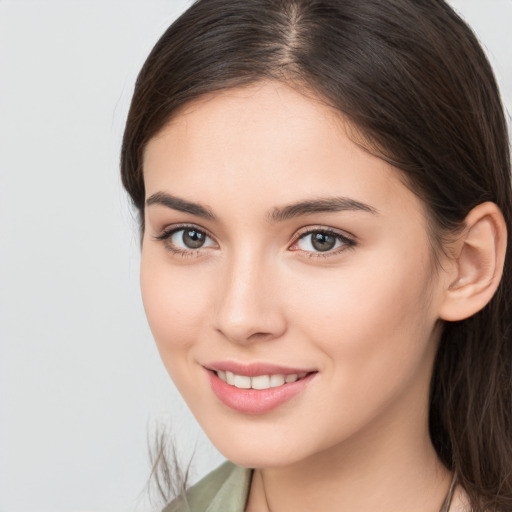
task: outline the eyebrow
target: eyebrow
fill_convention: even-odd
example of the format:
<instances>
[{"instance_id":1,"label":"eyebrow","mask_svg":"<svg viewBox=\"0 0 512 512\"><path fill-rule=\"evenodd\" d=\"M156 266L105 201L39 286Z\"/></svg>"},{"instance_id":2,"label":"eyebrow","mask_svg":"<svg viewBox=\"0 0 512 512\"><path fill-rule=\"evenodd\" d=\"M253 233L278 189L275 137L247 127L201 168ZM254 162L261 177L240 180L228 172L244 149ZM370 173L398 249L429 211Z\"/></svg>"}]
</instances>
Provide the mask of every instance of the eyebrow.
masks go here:
<instances>
[{"instance_id":1,"label":"eyebrow","mask_svg":"<svg viewBox=\"0 0 512 512\"><path fill-rule=\"evenodd\" d=\"M370 205L345 197L330 197L313 200L306 200L280 208L276 207L267 216L269 221L274 222L279 222L300 216L308 215L316 213L324 213L346 211L361 211L375 215L378 214L378 210Z\"/></svg>"},{"instance_id":2,"label":"eyebrow","mask_svg":"<svg viewBox=\"0 0 512 512\"><path fill-rule=\"evenodd\" d=\"M149 197L146 201L146 206L150 206L155 204L162 205L181 212L187 213L210 220L215 220L216 218L209 208L198 203L191 202L181 198L162 192L157 192Z\"/></svg>"},{"instance_id":3,"label":"eyebrow","mask_svg":"<svg viewBox=\"0 0 512 512\"><path fill-rule=\"evenodd\" d=\"M345 211L361 211L375 215L378 214L378 210L367 204L345 197L329 197L320 199L306 200L282 207L274 207L267 215L267 219L271 222L282 222L296 217L320 213L325 213ZM217 220L209 207L174 196L164 192L157 192L149 197L146 201L147 206L158 204L182 212L187 213L210 220Z\"/></svg>"}]
</instances>

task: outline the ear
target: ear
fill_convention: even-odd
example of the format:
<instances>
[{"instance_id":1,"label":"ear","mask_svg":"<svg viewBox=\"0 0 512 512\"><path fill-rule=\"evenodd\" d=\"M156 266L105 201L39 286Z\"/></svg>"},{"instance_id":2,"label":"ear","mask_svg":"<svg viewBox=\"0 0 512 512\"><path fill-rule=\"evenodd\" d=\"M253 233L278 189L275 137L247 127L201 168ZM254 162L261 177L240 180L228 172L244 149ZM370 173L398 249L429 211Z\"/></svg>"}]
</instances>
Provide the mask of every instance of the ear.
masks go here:
<instances>
[{"instance_id":1,"label":"ear","mask_svg":"<svg viewBox=\"0 0 512 512\"><path fill-rule=\"evenodd\" d=\"M465 220L465 228L462 235L455 243L453 255L448 273L448 285L441 305L440 318L449 321L458 321L469 317L481 310L489 302L496 291L502 276L506 250L507 238L507 231L505 221L499 208L495 203L487 202L479 205L470 211Z\"/></svg>"}]
</instances>

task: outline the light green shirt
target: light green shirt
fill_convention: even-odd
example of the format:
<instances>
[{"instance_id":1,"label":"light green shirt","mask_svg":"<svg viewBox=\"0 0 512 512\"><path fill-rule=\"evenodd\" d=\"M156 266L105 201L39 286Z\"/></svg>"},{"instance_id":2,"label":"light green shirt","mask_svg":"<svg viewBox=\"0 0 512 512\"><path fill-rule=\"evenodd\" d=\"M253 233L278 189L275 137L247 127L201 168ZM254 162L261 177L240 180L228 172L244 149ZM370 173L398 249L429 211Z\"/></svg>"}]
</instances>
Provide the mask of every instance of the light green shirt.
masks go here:
<instances>
[{"instance_id":1,"label":"light green shirt","mask_svg":"<svg viewBox=\"0 0 512 512\"><path fill-rule=\"evenodd\" d=\"M164 508L162 512L244 512L252 476L252 470L239 467L227 461L186 491L186 498L177 498Z\"/></svg>"},{"instance_id":2,"label":"light green shirt","mask_svg":"<svg viewBox=\"0 0 512 512\"><path fill-rule=\"evenodd\" d=\"M244 512L249 492L253 470L239 467L228 461L206 476L186 492L186 499L178 498L165 507L162 512ZM454 476L450 489L439 512L449 512L456 485L456 477ZM455 508L462 511L466 509Z\"/></svg>"}]
</instances>

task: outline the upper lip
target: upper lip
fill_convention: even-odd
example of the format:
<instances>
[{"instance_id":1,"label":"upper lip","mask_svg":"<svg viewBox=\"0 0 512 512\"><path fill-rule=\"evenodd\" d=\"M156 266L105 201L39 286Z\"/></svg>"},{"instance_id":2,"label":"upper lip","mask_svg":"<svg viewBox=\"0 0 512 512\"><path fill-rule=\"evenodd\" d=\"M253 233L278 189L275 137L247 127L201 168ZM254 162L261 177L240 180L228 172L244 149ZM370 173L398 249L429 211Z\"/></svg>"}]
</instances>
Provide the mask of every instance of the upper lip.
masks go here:
<instances>
[{"instance_id":1,"label":"upper lip","mask_svg":"<svg viewBox=\"0 0 512 512\"><path fill-rule=\"evenodd\" d=\"M241 363L233 361L220 361L218 362L213 362L203 366L208 369L215 371L228 371L234 374L252 377L262 375L278 375L276 374L286 375L306 373L310 373L317 370L310 368L303 368L284 366L261 362L245 363Z\"/></svg>"}]
</instances>

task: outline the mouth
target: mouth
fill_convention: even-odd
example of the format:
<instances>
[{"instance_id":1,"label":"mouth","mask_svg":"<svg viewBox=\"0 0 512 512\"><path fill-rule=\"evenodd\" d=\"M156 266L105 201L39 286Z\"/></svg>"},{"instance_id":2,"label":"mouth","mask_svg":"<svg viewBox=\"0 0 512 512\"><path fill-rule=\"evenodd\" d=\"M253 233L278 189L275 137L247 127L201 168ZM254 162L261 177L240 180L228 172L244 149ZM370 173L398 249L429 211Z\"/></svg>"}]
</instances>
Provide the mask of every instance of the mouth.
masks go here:
<instances>
[{"instance_id":1,"label":"mouth","mask_svg":"<svg viewBox=\"0 0 512 512\"><path fill-rule=\"evenodd\" d=\"M293 383L306 377L310 373L306 372L287 374L268 374L252 376L236 374L232 372L219 370L214 372L220 380L239 389L246 389L265 390L271 388L279 387L288 384Z\"/></svg>"},{"instance_id":2,"label":"mouth","mask_svg":"<svg viewBox=\"0 0 512 512\"><path fill-rule=\"evenodd\" d=\"M293 369L269 365L254 364L248 366L229 363L217 364L206 367L212 391L221 402L229 408L241 413L253 415L265 413L277 408L298 395L302 395L318 373L317 369L309 372L302 369Z\"/></svg>"}]
</instances>

